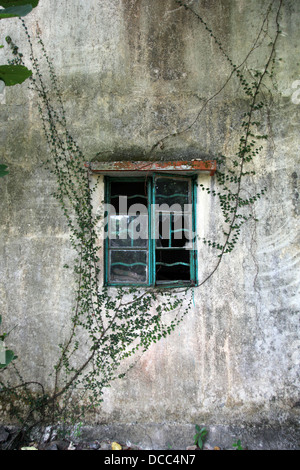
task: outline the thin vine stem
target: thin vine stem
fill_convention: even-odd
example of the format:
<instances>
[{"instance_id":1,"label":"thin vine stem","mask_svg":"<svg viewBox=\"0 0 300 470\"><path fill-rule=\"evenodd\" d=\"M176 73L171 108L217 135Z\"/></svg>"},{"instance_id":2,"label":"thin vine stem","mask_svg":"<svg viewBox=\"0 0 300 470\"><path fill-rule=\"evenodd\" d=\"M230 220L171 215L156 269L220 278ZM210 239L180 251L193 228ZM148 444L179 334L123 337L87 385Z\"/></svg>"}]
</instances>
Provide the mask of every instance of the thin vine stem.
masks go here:
<instances>
[{"instance_id":1,"label":"thin vine stem","mask_svg":"<svg viewBox=\"0 0 300 470\"><path fill-rule=\"evenodd\" d=\"M246 133L244 142L244 146L242 150L242 156L239 174L238 182L238 186L236 194L236 201L233 216L230 225L228 233L226 237L225 242L218 260L216 265L210 273L204 280L199 283L199 288L205 283L212 277L219 267L229 242L237 216L239 205L239 196L241 192L242 186L241 184L242 180L243 170L245 163L246 150L250 134L251 134L250 130L254 108L260 89L261 85L270 65L276 49L276 44L278 40L281 30L280 32L279 16L282 8L283 0L280 1L276 16L276 24L277 28L275 38L272 45L272 49L263 72L260 77L255 90L250 109L247 126L246 127Z\"/></svg>"},{"instance_id":2,"label":"thin vine stem","mask_svg":"<svg viewBox=\"0 0 300 470\"><path fill-rule=\"evenodd\" d=\"M276 0L272 0L267 9L267 13L263 19L259 32L250 50L246 55L244 59L238 66L234 66L233 62L230 58L225 52L223 48L221 50L222 54L226 57L232 69L229 75L226 80L220 88L220 89L210 96L204 103L201 107L196 116L191 123L182 129L176 131L166 135L157 141L151 148L149 154L149 159L156 148L160 146L168 139L176 137L181 135L191 130L199 120L199 119L203 112L206 108L209 103L214 100L217 96L221 94L231 80L234 75L243 67L248 60L252 53L259 47L258 43L260 38L262 34L266 23L271 12L273 6ZM221 44L208 25L196 11L188 5L186 5L183 1L179 0L175 0L179 5L185 8L195 15L198 20L204 25L206 30L209 31L218 46ZM239 74L239 79L243 79L243 76Z\"/></svg>"}]
</instances>

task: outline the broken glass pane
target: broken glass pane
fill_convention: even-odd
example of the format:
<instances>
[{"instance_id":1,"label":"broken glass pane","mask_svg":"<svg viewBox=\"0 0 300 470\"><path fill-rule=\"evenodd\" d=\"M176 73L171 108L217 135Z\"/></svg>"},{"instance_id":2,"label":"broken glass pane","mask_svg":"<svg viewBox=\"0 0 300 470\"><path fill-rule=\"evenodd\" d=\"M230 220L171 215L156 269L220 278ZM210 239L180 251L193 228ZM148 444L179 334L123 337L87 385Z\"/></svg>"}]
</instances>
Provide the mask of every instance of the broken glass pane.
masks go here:
<instances>
[{"instance_id":1,"label":"broken glass pane","mask_svg":"<svg viewBox=\"0 0 300 470\"><path fill-rule=\"evenodd\" d=\"M165 249L156 249L156 279L157 283L161 283L169 281L190 281L190 258L191 254L189 250L179 249L180 250L172 249L171 250Z\"/></svg>"},{"instance_id":2,"label":"broken glass pane","mask_svg":"<svg viewBox=\"0 0 300 470\"><path fill-rule=\"evenodd\" d=\"M187 249L189 249L194 235L192 231L192 214L174 213L176 214L171 213L169 214L165 213L161 214L157 213L156 216L156 246L159 248L173 248L184 247Z\"/></svg>"}]
</instances>

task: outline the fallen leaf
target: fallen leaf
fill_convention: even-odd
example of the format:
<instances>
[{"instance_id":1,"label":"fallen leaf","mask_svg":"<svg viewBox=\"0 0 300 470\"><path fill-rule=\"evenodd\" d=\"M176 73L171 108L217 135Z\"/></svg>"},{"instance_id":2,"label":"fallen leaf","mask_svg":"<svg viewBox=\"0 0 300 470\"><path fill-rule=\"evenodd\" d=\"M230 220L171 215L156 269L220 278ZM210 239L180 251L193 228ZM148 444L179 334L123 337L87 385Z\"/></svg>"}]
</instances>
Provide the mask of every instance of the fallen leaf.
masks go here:
<instances>
[{"instance_id":1,"label":"fallen leaf","mask_svg":"<svg viewBox=\"0 0 300 470\"><path fill-rule=\"evenodd\" d=\"M121 445L116 442L113 442L112 445L112 450L122 450L122 449Z\"/></svg>"}]
</instances>

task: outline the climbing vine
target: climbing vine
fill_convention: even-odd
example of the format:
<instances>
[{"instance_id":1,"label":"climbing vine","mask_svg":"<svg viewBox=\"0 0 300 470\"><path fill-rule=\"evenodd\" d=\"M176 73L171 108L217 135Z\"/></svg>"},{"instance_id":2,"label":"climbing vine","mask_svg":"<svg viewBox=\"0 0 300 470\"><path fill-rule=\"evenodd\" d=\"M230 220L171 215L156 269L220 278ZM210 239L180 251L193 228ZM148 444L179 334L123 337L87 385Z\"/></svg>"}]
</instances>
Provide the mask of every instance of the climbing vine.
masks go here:
<instances>
[{"instance_id":1,"label":"climbing vine","mask_svg":"<svg viewBox=\"0 0 300 470\"><path fill-rule=\"evenodd\" d=\"M248 169L249 164L259 155L263 149L261 142L268 139L268 135L259 133L259 128L262 123L257 120L265 105L261 90L266 77L272 80L274 72L276 44L281 33L279 19L284 0L270 2L258 36L244 61L237 67L224 49L223 45L203 18L188 4L181 0L175 0L177 4L183 7L197 18L199 22L213 40L231 68L231 72L223 87L208 100L201 109L193 123L182 132L189 130L199 118L209 101L217 96L225 87L233 76L237 77L248 100L248 110L244 115L241 124L241 135L237 152L234 158L229 159L224 155L217 157L218 168L216 175L218 190L211 190L201 185L203 191L207 191L213 195L218 197L224 221L227 227L223 232L224 240L219 242L204 239L204 243L219 250L217 263L208 275L199 283L200 287L216 272L224 255L231 252L237 243L243 225L254 217L252 212L245 214L245 209L252 205L266 193L266 187L249 197L243 197L243 181L247 181L247 177L255 175L255 171ZM255 70L249 82L241 68L246 62L252 52L256 49L262 34L266 36L265 25L275 6L277 6L275 21L275 35L273 41L269 41L270 51L265 64L262 70Z\"/></svg>"},{"instance_id":2,"label":"climbing vine","mask_svg":"<svg viewBox=\"0 0 300 470\"><path fill-rule=\"evenodd\" d=\"M52 391L46 393L41 383L32 391L30 382L26 382L14 364L20 384L12 387L0 380L1 391L14 402L20 401L28 406L27 416L21 417L22 433L31 429L33 423L57 423L65 415L66 422L70 417L69 399L74 391L77 396L74 419L102 403L104 389L116 378L121 378L134 363L130 358L135 358L138 351L145 352L152 344L171 333L180 323L192 307L194 287L169 291L156 288L133 288L115 287L112 295L112 289L101 285L99 281L101 272L97 229L102 216L94 213L92 201L96 186L92 183L90 174L85 165L85 156L68 130L67 119L55 70L39 32L34 42L30 35L24 19L20 19L29 44L32 71L31 86L37 96L37 104L50 155L45 165L57 182L57 189L53 195L58 202L66 219L70 235L70 241L75 254L74 265L65 269L74 269L76 286L68 340L60 345L60 354L54 367ZM246 97L248 108L243 117L238 149L233 158L222 155L218 157L218 169L216 175L217 190L202 187L203 191L208 191L218 199L226 228L223 232L223 241L203 240L206 244L217 249L217 262L207 277L199 282L200 288L217 270L224 256L230 253L238 241L243 225L254 217L245 211L265 194L265 188L248 198L243 197L243 182L255 174L249 166L262 149L262 143L268 136L259 132L261 124L257 116L263 111L262 89L267 78L272 79L276 45L280 34L279 17L284 0L274 0L269 5L258 37L243 63L237 66L229 56L221 43L207 23L191 5L179 0L173 1L196 17L199 23L211 37L231 68L231 73L221 89L206 101L190 126L180 130L154 144L149 154L149 160L153 151L162 141L189 130L196 123L207 104L221 92L234 75L238 79ZM268 19L276 6L275 31L269 54L263 69L255 71L248 77L242 70L250 54L258 47ZM6 42L11 46L13 57L9 64L23 64L23 55L9 36ZM78 398L81 393L85 397L80 405ZM38 46L39 54L35 52Z\"/></svg>"}]
</instances>

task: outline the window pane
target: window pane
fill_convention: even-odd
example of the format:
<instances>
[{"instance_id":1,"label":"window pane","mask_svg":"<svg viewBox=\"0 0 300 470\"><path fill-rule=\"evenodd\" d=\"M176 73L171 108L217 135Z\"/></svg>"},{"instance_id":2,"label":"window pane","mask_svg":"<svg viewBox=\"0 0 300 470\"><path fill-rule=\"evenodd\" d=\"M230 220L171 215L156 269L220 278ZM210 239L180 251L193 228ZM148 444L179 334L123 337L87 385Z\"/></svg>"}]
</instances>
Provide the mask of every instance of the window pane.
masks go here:
<instances>
[{"instance_id":1,"label":"window pane","mask_svg":"<svg viewBox=\"0 0 300 470\"><path fill-rule=\"evenodd\" d=\"M156 178L155 191L156 189L155 203L159 205L164 204L171 206L176 204L180 206L179 210L184 210L184 204L188 204L191 202L190 195L190 180L184 180L168 178Z\"/></svg>"},{"instance_id":2,"label":"window pane","mask_svg":"<svg viewBox=\"0 0 300 470\"><path fill-rule=\"evenodd\" d=\"M116 283L147 283L148 277L148 258L147 251L121 250L111 250L110 254L110 258L109 281Z\"/></svg>"},{"instance_id":3,"label":"window pane","mask_svg":"<svg viewBox=\"0 0 300 470\"><path fill-rule=\"evenodd\" d=\"M110 193L110 201L115 210L115 214L127 214L131 206L135 204L142 204L145 208L145 212L147 212L148 199L147 192L147 184L143 181L135 181L129 182L115 181L111 182Z\"/></svg>"},{"instance_id":4,"label":"window pane","mask_svg":"<svg viewBox=\"0 0 300 470\"><path fill-rule=\"evenodd\" d=\"M121 215L109 217L109 230L108 234L110 247L113 248L147 248L148 244L148 215L142 214L136 216Z\"/></svg>"},{"instance_id":5,"label":"window pane","mask_svg":"<svg viewBox=\"0 0 300 470\"><path fill-rule=\"evenodd\" d=\"M183 247L187 249L192 248L193 235L192 230L192 214L171 213L169 214L164 213L162 214L157 214L156 221L156 248L176 248Z\"/></svg>"},{"instance_id":6,"label":"window pane","mask_svg":"<svg viewBox=\"0 0 300 470\"><path fill-rule=\"evenodd\" d=\"M190 281L190 251L182 249L176 250L177 249L169 250L163 249L161 250L157 249L156 252L156 282L161 283L169 281Z\"/></svg>"}]
</instances>

